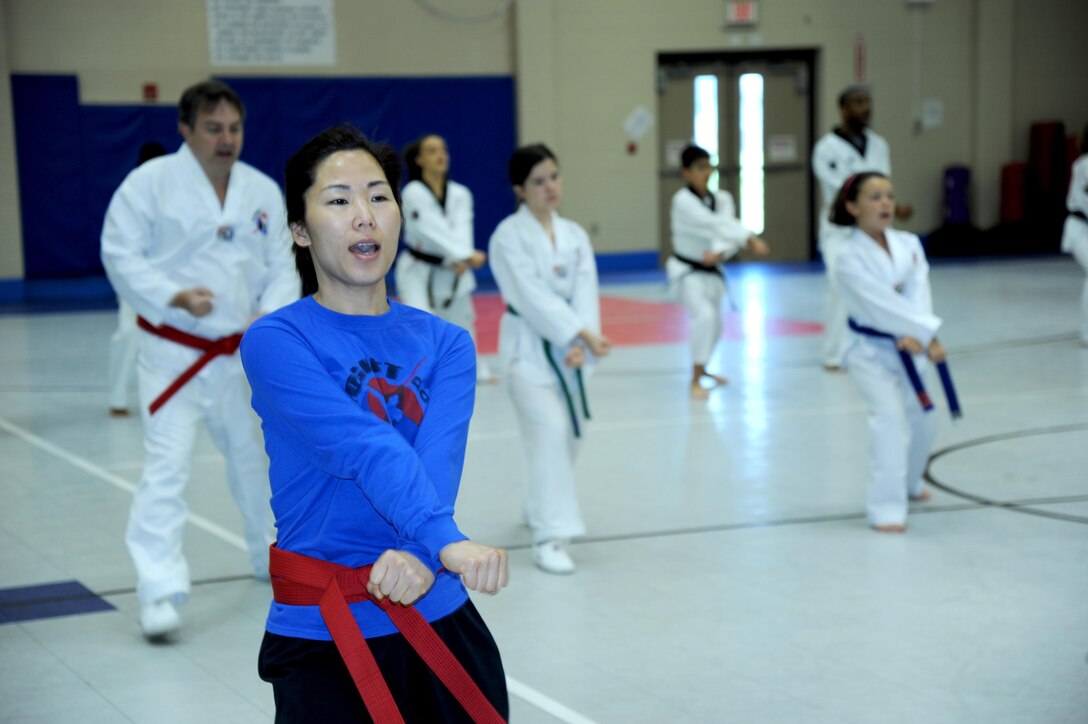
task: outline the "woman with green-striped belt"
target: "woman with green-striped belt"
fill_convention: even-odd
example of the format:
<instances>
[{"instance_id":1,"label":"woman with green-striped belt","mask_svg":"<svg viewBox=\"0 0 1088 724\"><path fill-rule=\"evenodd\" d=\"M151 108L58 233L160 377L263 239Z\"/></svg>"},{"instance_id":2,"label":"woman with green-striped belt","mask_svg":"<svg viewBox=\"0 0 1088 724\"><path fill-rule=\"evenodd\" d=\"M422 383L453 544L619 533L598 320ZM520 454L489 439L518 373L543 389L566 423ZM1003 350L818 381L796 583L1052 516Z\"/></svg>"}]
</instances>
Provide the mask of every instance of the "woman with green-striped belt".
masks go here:
<instances>
[{"instance_id":1,"label":"woman with green-striped belt","mask_svg":"<svg viewBox=\"0 0 1088 724\"><path fill-rule=\"evenodd\" d=\"M586 534L575 491L574 460L585 419L589 416L584 380L597 359L611 351L611 342L601 334L597 270L587 234L577 223L559 216L556 210L561 197L562 183L555 155L545 145L537 144L516 149L509 162L509 178L519 202L518 210L499 224L490 240L491 267L507 307L500 324L499 354L503 373L518 416L528 463L528 483L524 514L533 534L533 561L540 569L553 574L571 574L575 567L566 548L569 539Z\"/></svg>"}]
</instances>

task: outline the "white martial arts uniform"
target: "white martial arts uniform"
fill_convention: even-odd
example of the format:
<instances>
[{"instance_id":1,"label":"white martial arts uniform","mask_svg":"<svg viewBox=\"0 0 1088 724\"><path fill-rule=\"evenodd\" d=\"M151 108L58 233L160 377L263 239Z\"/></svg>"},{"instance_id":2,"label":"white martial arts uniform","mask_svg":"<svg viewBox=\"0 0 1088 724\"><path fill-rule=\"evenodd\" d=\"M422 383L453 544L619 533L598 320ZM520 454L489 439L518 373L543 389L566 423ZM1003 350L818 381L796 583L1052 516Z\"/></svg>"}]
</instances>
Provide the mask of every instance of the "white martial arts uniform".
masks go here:
<instances>
[{"instance_id":1,"label":"white martial arts uniform","mask_svg":"<svg viewBox=\"0 0 1088 724\"><path fill-rule=\"evenodd\" d=\"M475 274L469 268L458 276L452 268L453 263L466 261L475 251L473 233L473 196L466 186L447 180L444 206L424 182L416 180L408 183L402 193L405 244L416 251L442 260L441 266L419 259L403 248L399 254L395 269L395 278L398 295L403 304L430 312L466 329L475 337L475 315L470 295L476 288Z\"/></svg>"},{"instance_id":2,"label":"white martial arts uniform","mask_svg":"<svg viewBox=\"0 0 1088 724\"><path fill-rule=\"evenodd\" d=\"M1074 163L1067 198L1067 208L1070 214L1065 220L1061 248L1063 252L1072 254L1088 275L1088 210L1088 153L1079 157ZM1080 336L1082 344L1088 346L1088 276L1086 276L1082 293L1082 310ZM1079 211L1080 216L1072 214Z\"/></svg>"},{"instance_id":3,"label":"white martial arts uniform","mask_svg":"<svg viewBox=\"0 0 1088 724\"><path fill-rule=\"evenodd\" d=\"M867 510L871 525L893 525L905 522L909 496L917 496L922 490L922 475L936 432L936 414L924 412L905 371L893 340L863 335L848 329L849 340L844 364L866 402L870 435L869 465L870 471ZM855 227L839 252L834 279L849 314L858 324L898 337L911 336L928 348L942 322L933 314L927 262L917 235L891 229L884 233L890 249L890 256L876 241ZM919 376L924 379L929 363L924 353L913 357Z\"/></svg>"},{"instance_id":4,"label":"white martial arts uniform","mask_svg":"<svg viewBox=\"0 0 1088 724\"><path fill-rule=\"evenodd\" d=\"M829 219L832 204L840 188L851 175L867 171L877 171L890 177L891 171L889 146L884 138L868 129L863 129L866 141L864 156L854 145L834 131L828 133L819 140L813 149L812 166L820 187L823 203L820 211L818 246L824 261L828 282L825 300L825 329L822 352L822 363L829 366L841 366L847 340L846 312L834 286L834 267L837 253L850 234L850 229L833 225Z\"/></svg>"},{"instance_id":5,"label":"white martial arts uniform","mask_svg":"<svg viewBox=\"0 0 1088 724\"><path fill-rule=\"evenodd\" d=\"M166 325L208 340L240 333L256 315L270 312L299 297L300 285L293 263L280 190L271 179L245 163L236 162L231 169L225 204L221 205L212 184L186 143L176 153L149 161L131 172L112 197L102 233L102 260L117 294L153 326ZM132 507L126 539L137 570L139 599L145 604L164 598L182 598L189 592L189 570L181 549L187 508L182 496L190 471L191 455L200 420L205 421L213 441L226 457L230 489L245 521L245 538L253 568L259 575L267 572L267 549L271 536L267 462L255 415L249 405L249 390L237 355L217 357L151 416L148 406L200 356L202 352L139 330L137 376L145 436L145 466ZM168 304L179 291L203 285L213 292L213 311L199 318Z\"/></svg>"},{"instance_id":6,"label":"white martial arts uniform","mask_svg":"<svg viewBox=\"0 0 1088 724\"><path fill-rule=\"evenodd\" d=\"M737 217L732 196L724 190L713 192L705 199L699 197L689 186L676 192L672 199L670 212L673 254L702 264L703 252L708 251L733 256L745 247L749 238L756 235L742 225ZM721 304L726 291L725 280L721 273L699 270L675 256L670 256L665 265L671 293L685 306L691 318L690 344L693 364L706 366L722 331ZM708 205L713 198L714 208Z\"/></svg>"},{"instance_id":7,"label":"white martial arts uniform","mask_svg":"<svg viewBox=\"0 0 1088 724\"><path fill-rule=\"evenodd\" d=\"M505 303L517 313L506 312L500 321L499 358L518 417L528 461L528 485L525 513L536 544L584 535L585 529L575 491L574 462L577 449L570 413L555 371L546 358L543 341L550 342L552 359L565 378L575 406L581 412L575 375L563 362L582 329L601 332L597 270L587 233L576 223L553 214L554 245L533 213L524 205L500 223L490 239L489 254L494 275ZM587 377L595 359L587 347L583 377Z\"/></svg>"},{"instance_id":8,"label":"white martial arts uniform","mask_svg":"<svg viewBox=\"0 0 1088 724\"><path fill-rule=\"evenodd\" d=\"M110 340L109 349L107 375L108 405L110 410L127 410L131 408L133 395L137 340L136 312L123 300L118 298L118 325Z\"/></svg>"}]
</instances>

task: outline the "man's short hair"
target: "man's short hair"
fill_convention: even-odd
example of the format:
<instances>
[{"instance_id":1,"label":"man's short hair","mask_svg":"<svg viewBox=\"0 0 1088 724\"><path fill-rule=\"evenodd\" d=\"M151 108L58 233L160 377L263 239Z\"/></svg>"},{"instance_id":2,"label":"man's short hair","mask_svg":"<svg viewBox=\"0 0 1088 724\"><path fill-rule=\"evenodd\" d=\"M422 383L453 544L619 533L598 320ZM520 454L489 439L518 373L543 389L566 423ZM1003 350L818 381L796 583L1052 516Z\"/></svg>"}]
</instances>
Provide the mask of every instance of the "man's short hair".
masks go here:
<instances>
[{"instance_id":1,"label":"man's short hair","mask_svg":"<svg viewBox=\"0 0 1088 724\"><path fill-rule=\"evenodd\" d=\"M682 168L686 169L691 167L697 161L701 159L710 159L710 153L703 148L693 144L690 144L683 149L680 157Z\"/></svg>"},{"instance_id":2,"label":"man's short hair","mask_svg":"<svg viewBox=\"0 0 1088 724\"><path fill-rule=\"evenodd\" d=\"M838 95L838 106L841 108L845 106L850 96L856 93L863 93L871 96L870 88L866 85L860 84L855 84L847 87Z\"/></svg>"},{"instance_id":3,"label":"man's short hair","mask_svg":"<svg viewBox=\"0 0 1088 724\"><path fill-rule=\"evenodd\" d=\"M226 101L236 108L243 121L245 117L245 108L239 96L227 84L211 79L192 86L184 91L178 105L178 118L179 122L193 129L197 117L201 111L209 111L215 108L221 101Z\"/></svg>"}]
</instances>

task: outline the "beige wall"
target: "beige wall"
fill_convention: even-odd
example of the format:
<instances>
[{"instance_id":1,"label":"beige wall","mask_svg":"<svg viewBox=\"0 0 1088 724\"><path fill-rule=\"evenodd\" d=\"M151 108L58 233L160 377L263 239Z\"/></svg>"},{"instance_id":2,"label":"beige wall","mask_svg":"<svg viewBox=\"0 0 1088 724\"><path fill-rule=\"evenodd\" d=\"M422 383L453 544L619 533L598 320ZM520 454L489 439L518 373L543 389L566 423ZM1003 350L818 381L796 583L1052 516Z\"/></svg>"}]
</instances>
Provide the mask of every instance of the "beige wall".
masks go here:
<instances>
[{"instance_id":1,"label":"beige wall","mask_svg":"<svg viewBox=\"0 0 1088 724\"><path fill-rule=\"evenodd\" d=\"M339 0L334 2L337 65L333 66L285 67L210 66L207 22L203 0L7 0L11 68L12 72L79 73L82 100L89 103L139 102L143 83L158 82L163 103L174 103L187 85L210 75L277 75L352 76L509 74L513 72L511 13L484 23L455 23L434 16L409 0ZM468 7L495 4L466 1Z\"/></svg>"},{"instance_id":2,"label":"beige wall","mask_svg":"<svg viewBox=\"0 0 1088 724\"><path fill-rule=\"evenodd\" d=\"M210 74L379 75L517 74L519 139L547 141L561 157L567 187L563 212L587 226L602 252L657 249L656 134L645 135L635 156L627 154L622 122L639 105L656 112L655 70L658 52L817 48L817 131L823 133L837 121L835 95L853 76L853 41L860 32L867 46L867 76L875 95L874 128L890 140L897 191L918 209L910 228L926 232L940 223L942 171L947 164L968 163L975 171L975 222L985 227L997 222L999 166L1010 160L1026 159L1028 123L1053 116L1078 129L1088 118L1088 94L1083 92L1083 69L1088 66L1088 45L1077 31L1088 26L1088 3L1078 0L936 0L932 5L911 8L902 0L766 0L759 2L760 24L753 30L723 31L725 4L722 0L516 0L516 6L499 18L480 24L457 24L433 16L409 0L336 0L337 66L317 68L211 68L203 1L193 0L0 0L0 68L13 72L77 73L84 102L137 102L144 82L158 82L162 103L173 104L185 85ZM22 277L17 195L13 180L9 84L0 91L0 222L0 278ZM936 130L917 131L918 98L938 98L944 102L944 125ZM463 0L462 8L493 6L495 0Z\"/></svg>"},{"instance_id":3,"label":"beige wall","mask_svg":"<svg viewBox=\"0 0 1088 724\"><path fill-rule=\"evenodd\" d=\"M820 52L817 73L817 131L822 134L838 121L835 95L854 78L854 37L864 37L867 61L866 81L874 88L874 129L890 140L897 193L917 208L908 229L932 231L942 219L943 169L950 164L968 164L974 171L973 196L974 222L986 228L998 221L1000 166L1011 160L1026 160L1028 124L1038 118L1057 117L1078 130L1088 117L1088 93L1084 93L1083 69L1088 66L1088 4L1082 0L937 0L929 5L909 7L903 0L769 0L758 3L759 23L755 29L724 30L724 3L719 0L518 0L517 43L527 42L543 60L518 51L521 138L527 141L547 138L563 161L566 189L564 212L593 230L599 250L655 249L659 212L656 202L656 136L647 134L637 156L626 156L621 121L639 105L656 110L653 76L658 52L814 48ZM942 100L945 120L938 129L918 129L922 99ZM541 112L542 98L554 105L554 113ZM544 73L541 64L551 63L551 74Z\"/></svg>"},{"instance_id":4,"label":"beige wall","mask_svg":"<svg viewBox=\"0 0 1088 724\"><path fill-rule=\"evenodd\" d=\"M867 78L875 95L874 129L889 139L893 154L893 169L899 196L913 202L918 212L909 227L925 231L935 228L941 217L943 168L950 163L974 163L980 142L988 150L994 142L976 138L988 128L974 122L976 4L975 0L939 0L931 6L911 8L899 0L777 0L759 3L760 23L754 30L724 31L724 3L719 0L677 0L667 3L654 0L519 0L518 40L535 30L520 15L543 19L541 36L530 39L535 47L550 41L553 73L549 78L538 67L522 74L523 65L543 62L518 52L520 97L548 98L558 112L522 114L519 131L526 142L546 137L562 160L566 186L565 212L596 232L595 243L600 250L655 249L659 214L656 198L658 148L653 133L643 138L637 156L626 155L622 121L639 105L656 111L654 76L658 52L810 48L819 49L817 133L824 133L839 120L835 99L840 89L854 79L854 38L861 33L867 49ZM921 98L938 98L944 102L944 124L935 130L917 131L915 125ZM1000 150L990 155L1007 155L1007 140ZM996 222L996 202L989 211Z\"/></svg>"},{"instance_id":5,"label":"beige wall","mask_svg":"<svg viewBox=\"0 0 1088 724\"><path fill-rule=\"evenodd\" d=\"M0 280L23 277L23 262L16 168L10 86L8 81L10 48L7 39L8 32L0 32ZM6 0L0 0L0 31L6 28L7 13Z\"/></svg>"},{"instance_id":6,"label":"beige wall","mask_svg":"<svg viewBox=\"0 0 1088 724\"><path fill-rule=\"evenodd\" d=\"M978 3L975 20L976 38L972 63L975 80L973 89L973 138L972 166L974 178L974 220L983 227L992 225L999 219L1000 203L1000 175L1002 166L1014 158L1013 83L1009 80L1014 76L1013 43L1016 31L1014 24L1016 0L990 0Z\"/></svg>"},{"instance_id":7,"label":"beige wall","mask_svg":"<svg viewBox=\"0 0 1088 724\"><path fill-rule=\"evenodd\" d=\"M1084 0L1048 0L1041 2L1017 0L1015 4L1013 58L1013 98L1014 148L1016 159L1027 160L1029 139L1028 128L1033 121L1059 120L1064 122L1067 132L1078 133L1088 121L1088 3Z\"/></svg>"}]
</instances>

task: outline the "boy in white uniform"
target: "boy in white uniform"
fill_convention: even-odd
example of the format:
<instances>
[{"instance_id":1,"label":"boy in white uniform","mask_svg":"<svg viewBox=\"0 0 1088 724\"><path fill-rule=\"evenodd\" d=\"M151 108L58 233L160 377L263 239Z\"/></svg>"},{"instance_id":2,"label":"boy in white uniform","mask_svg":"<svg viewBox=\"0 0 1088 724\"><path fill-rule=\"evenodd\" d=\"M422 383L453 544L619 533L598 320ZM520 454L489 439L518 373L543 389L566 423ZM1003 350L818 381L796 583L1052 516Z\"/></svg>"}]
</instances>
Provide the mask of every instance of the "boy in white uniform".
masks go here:
<instances>
[{"instance_id":1,"label":"boy in white uniform","mask_svg":"<svg viewBox=\"0 0 1088 724\"><path fill-rule=\"evenodd\" d=\"M767 255L770 249L763 239L743 226L737 217L732 196L725 190L709 191L708 184L713 170L708 151L690 144L681 154L682 176L688 185L674 194L671 206L672 254L665 264L671 291L680 299L691 316L691 349L693 368L690 391L693 399L706 400L709 396L708 389L702 386L703 379L711 381L711 388L727 384L727 378L707 373L706 366L722 333L721 305L726 292L724 276L719 266L746 247L761 257Z\"/></svg>"},{"instance_id":2,"label":"boy in white uniform","mask_svg":"<svg viewBox=\"0 0 1088 724\"><path fill-rule=\"evenodd\" d=\"M145 466L132 506L126 541L137 571L141 629L150 640L165 637L181 625L175 604L186 600L190 586L189 568L181 550L187 508L182 495L189 476L193 446L201 420L227 460L229 487L245 521L245 537L253 570L258 577L267 577L267 546L272 541L267 462L241 365L235 353L242 332L253 319L298 298L301 291L284 222L282 194L273 180L237 159L242 147L244 107L236 94L222 83L207 80L186 90L179 103L179 131L185 141L177 152L149 161L130 173L111 199L102 235L102 259L113 287L141 318L136 367L145 436Z\"/></svg>"},{"instance_id":3,"label":"boy in white uniform","mask_svg":"<svg viewBox=\"0 0 1088 724\"><path fill-rule=\"evenodd\" d=\"M840 95L838 101L842 121L840 125L822 137L813 148L812 167L819 184L823 201L819 216L818 247L824 261L828 284L825 306L825 329L822 352L822 365L829 371L839 371L847 340L846 312L833 283L836 255L851 231L832 224L829 217L833 201L846 179L852 175L866 171L877 171L890 177L891 171L889 146L884 138L869 129L872 113L872 101L868 89L863 86L849 86ZM913 214L910 204L897 204L896 215L898 219L907 219Z\"/></svg>"}]
</instances>

